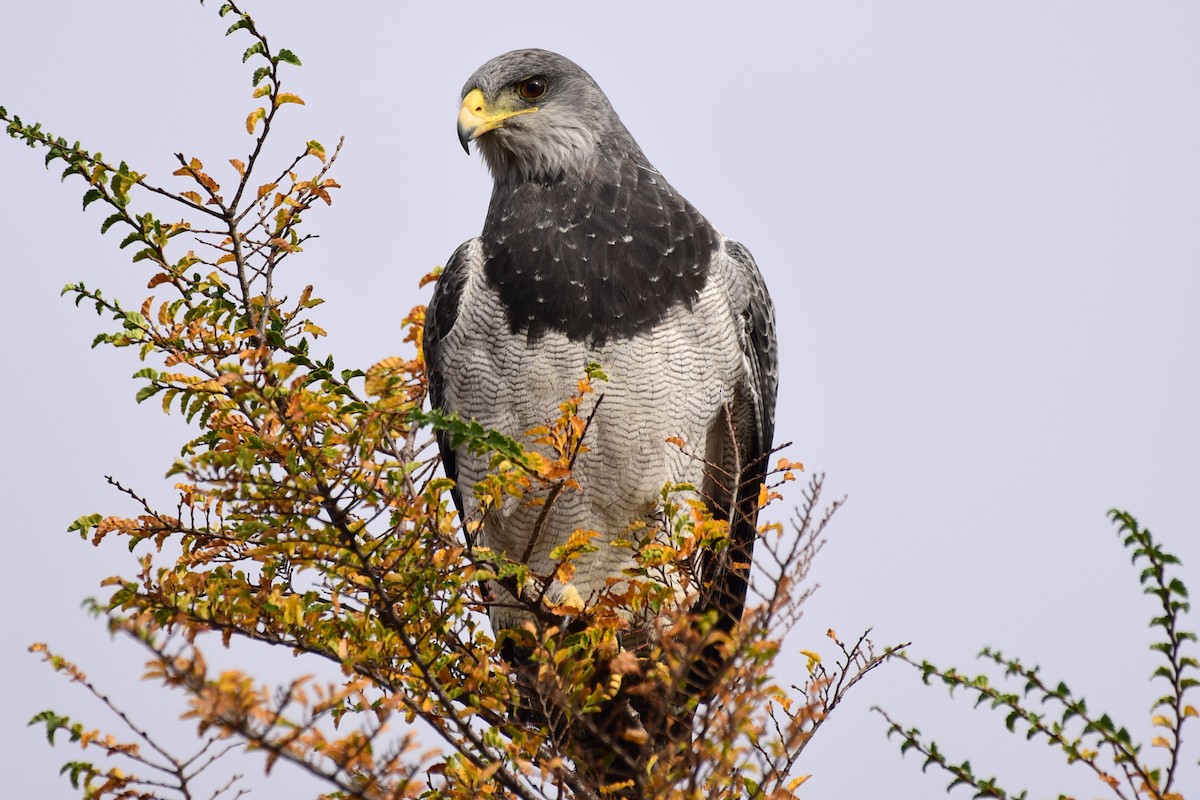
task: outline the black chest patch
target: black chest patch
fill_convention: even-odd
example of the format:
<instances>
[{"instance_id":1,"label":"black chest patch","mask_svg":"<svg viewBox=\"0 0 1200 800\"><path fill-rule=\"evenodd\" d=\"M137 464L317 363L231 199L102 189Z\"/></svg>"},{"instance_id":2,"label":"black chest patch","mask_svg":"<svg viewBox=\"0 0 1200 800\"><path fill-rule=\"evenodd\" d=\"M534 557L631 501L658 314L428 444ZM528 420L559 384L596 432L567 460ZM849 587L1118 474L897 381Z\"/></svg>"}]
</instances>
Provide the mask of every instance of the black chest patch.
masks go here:
<instances>
[{"instance_id":1,"label":"black chest patch","mask_svg":"<svg viewBox=\"0 0 1200 800\"><path fill-rule=\"evenodd\" d=\"M622 159L619 167L592 183L563 181L496 186L482 236L486 281L501 297L512 333L525 332L532 343L549 331L560 332L572 340L601 345L611 339L628 338L651 329L676 305L690 307L708 280L709 267L718 244L715 229L657 173L638 166L633 159Z\"/></svg>"}]
</instances>

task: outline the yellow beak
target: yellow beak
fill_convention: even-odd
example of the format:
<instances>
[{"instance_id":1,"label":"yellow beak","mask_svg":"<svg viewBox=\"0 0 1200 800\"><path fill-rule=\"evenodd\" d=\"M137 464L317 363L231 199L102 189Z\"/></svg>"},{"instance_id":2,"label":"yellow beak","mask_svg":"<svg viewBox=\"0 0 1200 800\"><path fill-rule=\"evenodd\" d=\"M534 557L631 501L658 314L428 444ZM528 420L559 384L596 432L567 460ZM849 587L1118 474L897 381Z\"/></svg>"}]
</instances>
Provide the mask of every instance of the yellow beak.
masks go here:
<instances>
[{"instance_id":1,"label":"yellow beak","mask_svg":"<svg viewBox=\"0 0 1200 800\"><path fill-rule=\"evenodd\" d=\"M469 153L468 143L488 132L503 125L507 119L522 114L536 112L538 107L502 108L489 109L483 93L479 88L471 90L464 99L458 115L457 127L459 139L465 151Z\"/></svg>"}]
</instances>

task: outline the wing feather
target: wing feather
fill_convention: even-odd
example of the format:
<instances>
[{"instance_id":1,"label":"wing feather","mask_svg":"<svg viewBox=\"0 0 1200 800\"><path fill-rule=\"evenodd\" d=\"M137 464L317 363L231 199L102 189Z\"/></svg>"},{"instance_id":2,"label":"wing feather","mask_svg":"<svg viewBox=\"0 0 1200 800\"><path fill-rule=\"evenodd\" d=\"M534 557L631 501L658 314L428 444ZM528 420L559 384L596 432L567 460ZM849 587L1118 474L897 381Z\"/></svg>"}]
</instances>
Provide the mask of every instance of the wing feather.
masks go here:
<instances>
[{"instance_id":1,"label":"wing feather","mask_svg":"<svg viewBox=\"0 0 1200 800\"><path fill-rule=\"evenodd\" d=\"M445 412L446 384L453 379L446 371L443 343L458 319L461 300L470 269L469 255L478 239L466 241L456 249L446 264L438 280L427 308L423 344L431 407ZM465 514L462 497L458 484L458 473L456 455L445 433L438 433L438 442L444 471L447 477L456 483L450 493L462 520Z\"/></svg>"},{"instance_id":2,"label":"wing feather","mask_svg":"<svg viewBox=\"0 0 1200 800\"><path fill-rule=\"evenodd\" d=\"M736 486L726 486L733 481L717 478L713 516L730 519L730 546L725 552L711 555L703 566L708 586L699 610L717 610L717 629L730 633L741 620L746 600L752 554L758 534L759 488L766 478L770 453L773 445L778 377L778 361L774 308L761 275L750 252L738 242L727 241L717 257L729 258L731 270L716 269L714 273L731 275L728 291L735 316L744 371L737 381L727 423L713 434L724 438L717 450L724 453L722 469L733 471L731 464L737 464ZM725 666L716 651L705 652L695 664L688 679L693 691L707 698Z\"/></svg>"}]
</instances>

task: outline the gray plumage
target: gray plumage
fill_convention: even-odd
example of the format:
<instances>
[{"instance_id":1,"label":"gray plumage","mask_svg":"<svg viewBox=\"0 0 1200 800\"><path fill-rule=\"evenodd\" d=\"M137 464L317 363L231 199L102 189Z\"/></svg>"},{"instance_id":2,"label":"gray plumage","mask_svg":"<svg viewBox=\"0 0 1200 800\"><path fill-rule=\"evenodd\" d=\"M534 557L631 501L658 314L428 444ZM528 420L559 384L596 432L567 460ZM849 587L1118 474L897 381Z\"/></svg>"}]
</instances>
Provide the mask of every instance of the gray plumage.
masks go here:
<instances>
[{"instance_id":1,"label":"gray plumage","mask_svg":"<svg viewBox=\"0 0 1200 800\"><path fill-rule=\"evenodd\" d=\"M535 575L554 571L550 553L578 528L600 532L599 548L576 562L575 590L590 603L632 563L630 550L608 546L637 520L655 521L664 483L692 483L719 518L731 518L732 552L702 560L705 604L716 607L726 628L740 619L746 588L746 568L756 533L757 497L773 438L777 369L773 307L750 252L714 229L650 164L593 79L573 62L545 50L521 50L503 54L482 66L464 86L459 132L464 145L475 140L492 174L494 187L482 234L458 247L445 267L428 308L425 341L432 405L516 437L555 418L589 362L599 362L609 379L596 388L603 396L574 473L583 491L564 493L552 507L528 563ZM526 549L540 508L512 499L483 519L475 541L517 560ZM471 487L487 474L487 458L442 446L447 473L457 481L456 501L465 519L478 515ZM526 618L497 586L491 617L497 628L514 627ZM567 587L552 581L549 599L560 599ZM688 453L665 440L682 437ZM740 487L721 474L740 472ZM702 458L720 467L706 470Z\"/></svg>"}]
</instances>

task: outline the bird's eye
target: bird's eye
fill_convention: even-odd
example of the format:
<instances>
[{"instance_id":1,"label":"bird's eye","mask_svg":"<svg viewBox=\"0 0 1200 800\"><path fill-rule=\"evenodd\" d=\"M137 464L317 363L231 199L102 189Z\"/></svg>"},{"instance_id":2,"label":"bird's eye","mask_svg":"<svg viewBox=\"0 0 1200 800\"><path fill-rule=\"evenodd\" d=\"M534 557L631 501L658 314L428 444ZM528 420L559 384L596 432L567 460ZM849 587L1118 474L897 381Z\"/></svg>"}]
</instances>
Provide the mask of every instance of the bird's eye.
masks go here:
<instances>
[{"instance_id":1,"label":"bird's eye","mask_svg":"<svg viewBox=\"0 0 1200 800\"><path fill-rule=\"evenodd\" d=\"M547 82L545 78L539 76L535 76L526 79L518 84L517 89L520 96L527 101L531 101L539 99L544 95L547 89Z\"/></svg>"}]
</instances>

